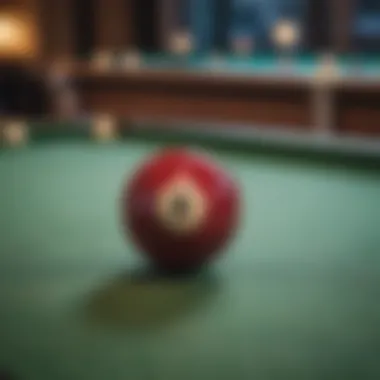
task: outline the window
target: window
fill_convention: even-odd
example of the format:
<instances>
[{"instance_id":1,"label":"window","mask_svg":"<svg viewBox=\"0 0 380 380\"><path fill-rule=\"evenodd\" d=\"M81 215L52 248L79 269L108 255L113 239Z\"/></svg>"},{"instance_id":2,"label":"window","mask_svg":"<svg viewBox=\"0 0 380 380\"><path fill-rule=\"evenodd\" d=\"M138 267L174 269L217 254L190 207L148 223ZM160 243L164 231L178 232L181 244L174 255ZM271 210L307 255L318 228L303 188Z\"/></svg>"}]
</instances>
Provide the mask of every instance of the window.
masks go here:
<instances>
[{"instance_id":1,"label":"window","mask_svg":"<svg viewBox=\"0 0 380 380\"><path fill-rule=\"evenodd\" d=\"M306 1L302 0L233 0L233 4L232 21L230 31L231 38L241 34L251 36L255 42L256 49L261 50L270 50L274 47L271 38L271 33L274 26L280 19L288 19L294 21L301 29L302 27Z\"/></svg>"},{"instance_id":2,"label":"window","mask_svg":"<svg viewBox=\"0 0 380 380\"><path fill-rule=\"evenodd\" d=\"M380 2L377 0L360 0L357 4L354 15L353 28L353 33L354 44L357 50L368 51L375 51L380 52Z\"/></svg>"},{"instance_id":3,"label":"window","mask_svg":"<svg viewBox=\"0 0 380 380\"><path fill-rule=\"evenodd\" d=\"M259 50L264 50L272 48L271 37L271 31L276 21L282 18L290 19L297 23L302 28L305 10L309 0L187 0L187 4L183 4L182 12L189 12L189 25L199 50L203 51L222 50L226 50L230 46L233 39L237 36L243 36L251 38L255 41L255 47Z\"/></svg>"}]
</instances>

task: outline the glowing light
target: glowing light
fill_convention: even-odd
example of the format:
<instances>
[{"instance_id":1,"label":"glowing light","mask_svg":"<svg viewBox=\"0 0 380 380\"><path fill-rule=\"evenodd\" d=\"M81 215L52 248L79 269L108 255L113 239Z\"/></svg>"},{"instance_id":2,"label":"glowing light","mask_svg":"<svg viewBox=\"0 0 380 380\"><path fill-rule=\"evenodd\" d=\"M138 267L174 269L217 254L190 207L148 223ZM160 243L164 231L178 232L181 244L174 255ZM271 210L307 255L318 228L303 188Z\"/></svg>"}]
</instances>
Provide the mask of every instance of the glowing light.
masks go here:
<instances>
[{"instance_id":1,"label":"glowing light","mask_svg":"<svg viewBox=\"0 0 380 380\"><path fill-rule=\"evenodd\" d=\"M278 47L284 48L288 48L293 47L299 42L301 36L300 31L298 25L290 20L280 20L274 27L272 33L272 38L275 43Z\"/></svg>"},{"instance_id":2,"label":"glowing light","mask_svg":"<svg viewBox=\"0 0 380 380\"><path fill-rule=\"evenodd\" d=\"M30 24L26 18L16 14L10 13L0 14L0 55L5 56L22 56L31 54L34 49L34 38L33 31Z\"/></svg>"}]
</instances>

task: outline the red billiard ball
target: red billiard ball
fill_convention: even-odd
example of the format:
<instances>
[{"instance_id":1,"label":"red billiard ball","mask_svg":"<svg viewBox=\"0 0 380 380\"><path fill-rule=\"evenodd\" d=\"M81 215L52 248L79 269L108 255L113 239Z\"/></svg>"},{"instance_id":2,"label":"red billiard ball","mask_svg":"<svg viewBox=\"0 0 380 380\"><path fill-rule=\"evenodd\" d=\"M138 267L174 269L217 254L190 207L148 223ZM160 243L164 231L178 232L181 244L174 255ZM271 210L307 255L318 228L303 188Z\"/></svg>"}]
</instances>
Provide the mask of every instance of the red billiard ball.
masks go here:
<instances>
[{"instance_id":1,"label":"red billiard ball","mask_svg":"<svg viewBox=\"0 0 380 380\"><path fill-rule=\"evenodd\" d=\"M123 223L126 230L135 243L154 265L166 270L187 270L199 268L216 257L220 251L224 248L236 230L239 217L239 189L236 182L232 179L229 173L208 157L186 149L169 149L161 152L150 158L141 165L131 179L125 186L123 193Z\"/></svg>"}]
</instances>

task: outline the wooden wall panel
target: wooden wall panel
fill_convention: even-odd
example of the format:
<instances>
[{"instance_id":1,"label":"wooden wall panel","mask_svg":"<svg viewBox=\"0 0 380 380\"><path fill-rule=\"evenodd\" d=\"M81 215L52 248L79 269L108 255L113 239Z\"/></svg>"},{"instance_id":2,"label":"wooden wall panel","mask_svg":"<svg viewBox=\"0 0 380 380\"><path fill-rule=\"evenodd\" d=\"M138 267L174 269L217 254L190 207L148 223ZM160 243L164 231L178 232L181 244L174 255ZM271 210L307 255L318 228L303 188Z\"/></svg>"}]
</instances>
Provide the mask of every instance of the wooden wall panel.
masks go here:
<instances>
[{"instance_id":1,"label":"wooden wall panel","mask_svg":"<svg viewBox=\"0 0 380 380\"><path fill-rule=\"evenodd\" d=\"M171 39L174 33L178 30L179 26L178 17L179 9L178 11L179 4L179 0L160 0L159 9L159 25L160 43L162 50L170 51Z\"/></svg>"},{"instance_id":2,"label":"wooden wall panel","mask_svg":"<svg viewBox=\"0 0 380 380\"><path fill-rule=\"evenodd\" d=\"M83 77L77 76L76 81L79 96L86 110L91 113L109 113L120 117L131 118L154 118L240 123L256 123L266 125L274 125L301 129L312 128L312 104L310 90L303 87L296 89L292 83L288 86L265 84L228 83L192 77L187 80L183 77L174 78L170 75L150 76L146 72L128 77L116 76Z\"/></svg>"},{"instance_id":3,"label":"wooden wall panel","mask_svg":"<svg viewBox=\"0 0 380 380\"><path fill-rule=\"evenodd\" d=\"M55 0L54 2L50 0L38 0L39 2L40 21L42 37L41 36L43 57L46 59L57 58L61 58L70 59L74 50L74 37L72 23L72 0Z\"/></svg>"},{"instance_id":4,"label":"wooden wall panel","mask_svg":"<svg viewBox=\"0 0 380 380\"><path fill-rule=\"evenodd\" d=\"M74 52L74 47L75 37L73 31L73 18L72 14L73 10L72 3L73 0L40 0L42 5L41 6L43 22L42 23L43 27L44 45L46 56L50 58L61 58L70 59Z\"/></svg>"},{"instance_id":5,"label":"wooden wall panel","mask_svg":"<svg viewBox=\"0 0 380 380\"><path fill-rule=\"evenodd\" d=\"M339 89L336 93L335 97L336 101L337 129L340 133L367 136L380 136L380 110L379 106L380 102L380 86L365 88L357 88Z\"/></svg>"},{"instance_id":6,"label":"wooden wall panel","mask_svg":"<svg viewBox=\"0 0 380 380\"><path fill-rule=\"evenodd\" d=\"M101 50L108 50L117 51L124 50L133 43L133 33L132 2L129 0L95 0L95 14L96 32L95 41L96 49Z\"/></svg>"},{"instance_id":7,"label":"wooden wall panel","mask_svg":"<svg viewBox=\"0 0 380 380\"><path fill-rule=\"evenodd\" d=\"M354 14L355 2L358 0L331 0L332 18L332 27L334 50L339 53L343 53L348 52L352 48L351 37L352 26Z\"/></svg>"},{"instance_id":8,"label":"wooden wall panel","mask_svg":"<svg viewBox=\"0 0 380 380\"><path fill-rule=\"evenodd\" d=\"M11 8L16 7L18 8L23 7L28 7L30 0L1 0L0 5L0 11L4 9L4 8L13 7Z\"/></svg>"},{"instance_id":9,"label":"wooden wall panel","mask_svg":"<svg viewBox=\"0 0 380 380\"><path fill-rule=\"evenodd\" d=\"M149 118L153 120L157 118L196 121L248 123L278 126L301 129L309 128L310 118L308 107L297 102L277 102L270 99L248 99L208 97L192 96L188 94L174 94L137 91L123 94L119 92L98 92L91 91L81 93L84 105L91 111L109 113L128 118Z\"/></svg>"}]
</instances>

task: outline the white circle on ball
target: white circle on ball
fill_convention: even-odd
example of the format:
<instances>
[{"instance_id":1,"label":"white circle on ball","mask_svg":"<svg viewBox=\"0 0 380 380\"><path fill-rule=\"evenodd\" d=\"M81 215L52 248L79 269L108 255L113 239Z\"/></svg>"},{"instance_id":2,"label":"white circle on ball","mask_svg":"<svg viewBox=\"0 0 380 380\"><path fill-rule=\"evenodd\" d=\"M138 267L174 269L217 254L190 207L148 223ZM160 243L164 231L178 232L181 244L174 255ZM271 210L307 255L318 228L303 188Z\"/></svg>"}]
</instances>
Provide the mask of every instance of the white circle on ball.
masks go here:
<instances>
[{"instance_id":1,"label":"white circle on ball","mask_svg":"<svg viewBox=\"0 0 380 380\"><path fill-rule=\"evenodd\" d=\"M205 195L197 184L189 178L181 177L170 181L158 190L156 198L156 216L164 228L176 234L184 235L192 233L200 229L204 222L207 215L208 207L208 202Z\"/></svg>"}]
</instances>

